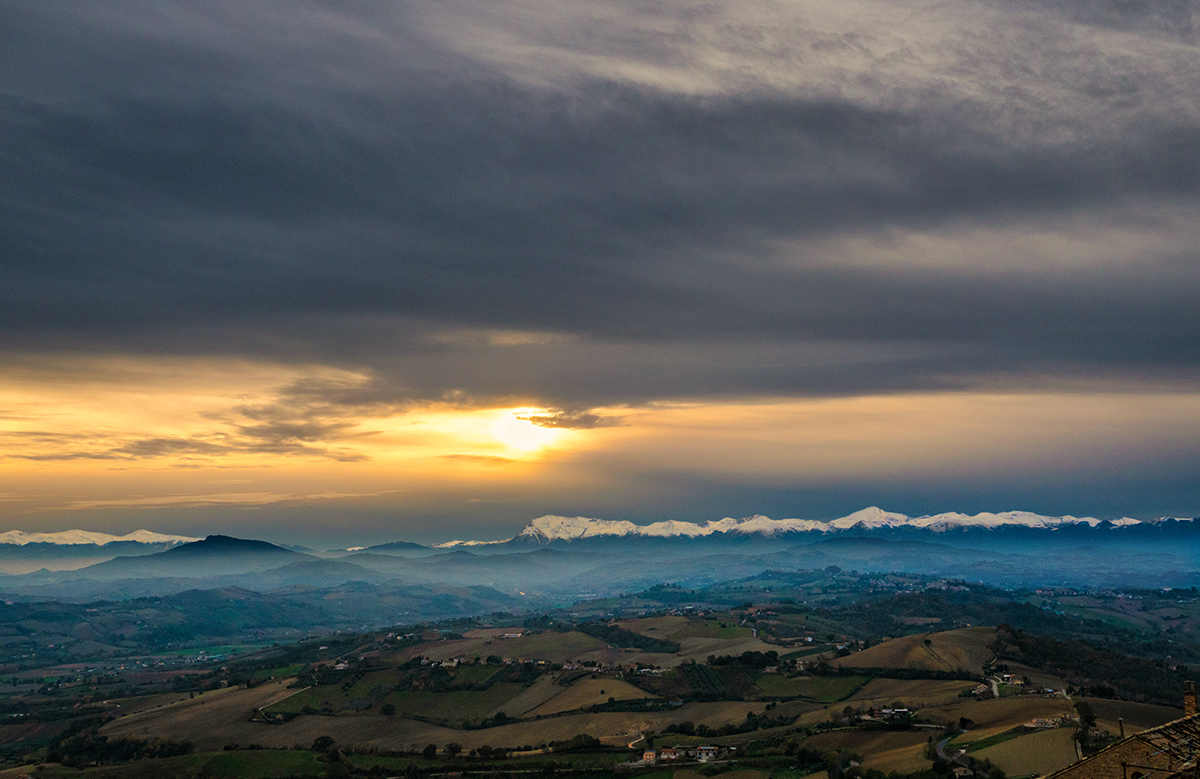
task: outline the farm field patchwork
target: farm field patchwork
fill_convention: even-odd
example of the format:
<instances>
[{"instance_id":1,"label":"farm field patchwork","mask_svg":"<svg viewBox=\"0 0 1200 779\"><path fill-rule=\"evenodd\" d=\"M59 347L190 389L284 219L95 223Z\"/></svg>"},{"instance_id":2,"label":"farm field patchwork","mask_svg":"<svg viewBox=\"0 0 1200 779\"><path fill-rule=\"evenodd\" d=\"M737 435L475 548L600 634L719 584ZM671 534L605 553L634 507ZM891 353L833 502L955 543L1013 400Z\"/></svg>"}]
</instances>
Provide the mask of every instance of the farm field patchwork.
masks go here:
<instances>
[{"instance_id":1,"label":"farm field patchwork","mask_svg":"<svg viewBox=\"0 0 1200 779\"><path fill-rule=\"evenodd\" d=\"M825 608L802 614L790 603L776 613L757 606L701 618L673 614L621 620L598 614L586 622L559 622L551 616L504 615L506 627L477 628L484 620L426 624L373 636L329 637L246 661L212 663L200 688L190 667L176 680L107 681L91 699L95 712L116 717L99 734L111 738L192 740L200 751L180 758L140 759L136 771L167 770L171 776L249 779L237 766L263 777L326 772L308 745L331 741L363 772L375 765L399 774L415 764L428 771L454 770L453 749L462 749L461 760L482 760L470 750L505 749L511 766L537 771L557 754L541 751L548 744L590 735L601 743L576 745L614 763L637 755L643 736L659 746L712 744L731 749L773 779L801 779L788 768L784 749L844 750L860 755L863 769L918 771L931 767L925 744L948 724L967 728L951 744L977 758L988 757L1015 776L1069 763L1072 727L1030 732L1020 727L1031 719L1073 714L1074 699L1037 694L975 699L980 679L945 678L991 662L994 628L969 628L905 636L829 661L840 670L782 659L801 640L797 652L870 643L838 628ZM1179 709L1089 697L1102 727L1113 727L1120 716L1130 732L1178 717ZM906 731L907 721L879 722L870 709L905 707L916 713L916 727ZM21 677L11 684L11 698L38 694L43 681ZM31 721L5 727L22 738L54 738ZM1017 664L1005 654L1006 671L1041 682L1049 674ZM651 776L702 775L691 767L665 767ZM74 679L64 670L64 689L97 682ZM102 777L99 766L69 775ZM296 676L259 683L288 670ZM1026 651L1027 662L1040 662L1038 653ZM878 624L895 629L885 614ZM418 756L431 744L437 754ZM49 765L40 774L57 776Z\"/></svg>"},{"instance_id":2,"label":"farm field patchwork","mask_svg":"<svg viewBox=\"0 0 1200 779\"><path fill-rule=\"evenodd\" d=\"M1027 734L972 753L978 759L989 759L1011 776L1043 776L1073 763L1077 760L1073 728L1056 728Z\"/></svg>"}]
</instances>

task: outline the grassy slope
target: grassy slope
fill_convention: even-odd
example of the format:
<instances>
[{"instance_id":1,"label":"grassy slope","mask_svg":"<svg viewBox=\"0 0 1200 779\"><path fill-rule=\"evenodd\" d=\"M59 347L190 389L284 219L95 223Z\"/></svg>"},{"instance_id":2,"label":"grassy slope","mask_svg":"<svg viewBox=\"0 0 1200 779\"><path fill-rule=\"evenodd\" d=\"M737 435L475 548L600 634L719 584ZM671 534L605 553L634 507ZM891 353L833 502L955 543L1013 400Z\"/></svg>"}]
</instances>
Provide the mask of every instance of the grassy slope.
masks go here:
<instances>
[{"instance_id":1,"label":"grassy slope","mask_svg":"<svg viewBox=\"0 0 1200 779\"><path fill-rule=\"evenodd\" d=\"M663 616L624 621L618 624L624 629L650 637L672 640L672 635L688 627L689 621L686 617L678 616Z\"/></svg>"},{"instance_id":2,"label":"grassy slope","mask_svg":"<svg viewBox=\"0 0 1200 779\"><path fill-rule=\"evenodd\" d=\"M1130 729L1141 730L1163 724L1183 716L1183 711L1172 707L1150 704L1093 698L1086 698L1087 702L1092 706L1100 723L1107 725L1111 722L1111 729L1116 732L1118 718L1124 718L1127 734L1134 731Z\"/></svg>"},{"instance_id":3,"label":"grassy slope","mask_svg":"<svg viewBox=\"0 0 1200 779\"><path fill-rule=\"evenodd\" d=\"M740 627L727 620L723 628L719 620L695 620L684 617L657 617L625 621L618 624L623 628L646 636L678 642L682 646L678 654L631 653L620 650L602 650L580 657L589 660L598 660L606 664L639 662L670 668L690 660L702 662L710 655L733 655L748 651L779 651L779 647L757 640L749 628Z\"/></svg>"},{"instance_id":4,"label":"grassy slope","mask_svg":"<svg viewBox=\"0 0 1200 779\"><path fill-rule=\"evenodd\" d=\"M408 648L396 656L402 660L423 656L437 662L461 656L471 658L495 655L516 660L532 660L541 659L556 663L579 659L586 655L603 649L606 645L596 638L574 631L564 633L548 632L507 639L485 635L477 635L483 631L472 631L473 638L431 641Z\"/></svg>"},{"instance_id":5,"label":"grassy slope","mask_svg":"<svg viewBox=\"0 0 1200 779\"><path fill-rule=\"evenodd\" d=\"M520 685L509 683L499 683L481 691L421 692L415 691L391 692L384 699L382 704L395 704L397 714L418 715L437 720L445 720L455 725L465 720L480 720L495 711L502 710L525 689Z\"/></svg>"},{"instance_id":6,"label":"grassy slope","mask_svg":"<svg viewBox=\"0 0 1200 779\"><path fill-rule=\"evenodd\" d=\"M619 700L643 699L656 697L624 681L609 678L603 679L584 678L564 689L557 695L539 707L529 712L529 716L543 716L577 710L588 706L605 703L610 697Z\"/></svg>"},{"instance_id":7,"label":"grassy slope","mask_svg":"<svg viewBox=\"0 0 1200 779\"><path fill-rule=\"evenodd\" d=\"M929 767L931 762L922 757L929 731L872 731L846 730L815 735L805 740L802 745L811 749L846 749L865 756L864 767L888 771L895 770L914 771Z\"/></svg>"},{"instance_id":8,"label":"grassy slope","mask_svg":"<svg viewBox=\"0 0 1200 779\"><path fill-rule=\"evenodd\" d=\"M1036 696L1017 697L968 702L940 708L925 709L921 712L922 716L936 723L953 723L964 717L975 722L975 728L970 733L969 740L974 740L1020 725L1037 717L1052 717L1064 714L1074 714L1071 701L1061 698L1048 698Z\"/></svg>"},{"instance_id":9,"label":"grassy slope","mask_svg":"<svg viewBox=\"0 0 1200 779\"><path fill-rule=\"evenodd\" d=\"M995 635L994 629L985 627L974 627L936 633L919 634L893 639L849 656L832 661L831 665L855 668L904 668L937 671L950 671L965 670L975 673L982 673L982 664L994 656L989 647Z\"/></svg>"},{"instance_id":10,"label":"grassy slope","mask_svg":"<svg viewBox=\"0 0 1200 779\"><path fill-rule=\"evenodd\" d=\"M972 754L978 759L989 759L1011 776L1044 775L1074 763L1076 759L1072 728L1060 728L1030 733L978 751Z\"/></svg>"},{"instance_id":11,"label":"grassy slope","mask_svg":"<svg viewBox=\"0 0 1200 779\"><path fill-rule=\"evenodd\" d=\"M848 699L853 702L872 707L889 707L898 702L903 707L952 705L963 700L959 695L960 691L975 689L977 682L957 681L874 679Z\"/></svg>"},{"instance_id":12,"label":"grassy slope","mask_svg":"<svg viewBox=\"0 0 1200 779\"><path fill-rule=\"evenodd\" d=\"M531 685L527 687L520 693L488 713L487 716L493 716L500 711L511 717L521 717L561 693L563 688L555 684L551 674L544 674Z\"/></svg>"},{"instance_id":13,"label":"grassy slope","mask_svg":"<svg viewBox=\"0 0 1200 779\"><path fill-rule=\"evenodd\" d=\"M824 702L834 702L842 700L853 693L866 681L865 677L856 676L838 677L807 677L787 678L774 674L760 676L756 684L767 696L788 697L799 696Z\"/></svg>"}]
</instances>

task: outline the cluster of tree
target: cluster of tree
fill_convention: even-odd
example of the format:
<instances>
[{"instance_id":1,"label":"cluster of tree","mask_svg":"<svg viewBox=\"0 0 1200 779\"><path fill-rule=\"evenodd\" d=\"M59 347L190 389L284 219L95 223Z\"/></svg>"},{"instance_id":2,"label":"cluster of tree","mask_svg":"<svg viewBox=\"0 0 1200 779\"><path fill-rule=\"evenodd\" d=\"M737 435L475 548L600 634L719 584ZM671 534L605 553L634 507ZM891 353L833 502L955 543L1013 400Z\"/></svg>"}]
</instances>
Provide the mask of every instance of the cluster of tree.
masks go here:
<instances>
[{"instance_id":1,"label":"cluster of tree","mask_svg":"<svg viewBox=\"0 0 1200 779\"><path fill-rule=\"evenodd\" d=\"M565 752L578 751L588 749L594 749L600 746L600 742L598 738L585 734L579 734L567 740L553 741L549 742L549 747L555 752Z\"/></svg>"},{"instance_id":2,"label":"cluster of tree","mask_svg":"<svg viewBox=\"0 0 1200 779\"><path fill-rule=\"evenodd\" d=\"M636 676L633 680L639 686L668 700L674 699L708 701L719 700L743 700L747 695L757 692L755 681L759 672L740 664L710 665L687 662L670 671L657 676Z\"/></svg>"},{"instance_id":3,"label":"cluster of tree","mask_svg":"<svg viewBox=\"0 0 1200 779\"><path fill-rule=\"evenodd\" d=\"M3 624L15 626L14 634L31 640L30 646L41 645L36 657L16 662L18 668L45 666L78 659L78 647L71 649L80 634L99 644L131 651L143 651L183 645L194 645L199 641L245 635L258 635L275 628L308 627L319 623L320 616L309 606L284 597L256 593L254 598L244 598L245 592L221 589L186 592L168 596L88 603L72 603L43 601L0 605ZM96 654L111 655L112 649L98 649ZM54 649L45 648L52 642Z\"/></svg>"},{"instance_id":4,"label":"cluster of tree","mask_svg":"<svg viewBox=\"0 0 1200 779\"><path fill-rule=\"evenodd\" d=\"M698 725L690 721L669 724L662 729L661 734L674 734L707 738L713 738L750 732L762 729L785 726L794 723L795 717L784 716L776 717L767 712L760 714L748 711L746 717L740 724L728 724L717 727L713 727L703 724Z\"/></svg>"},{"instance_id":5,"label":"cluster of tree","mask_svg":"<svg viewBox=\"0 0 1200 779\"><path fill-rule=\"evenodd\" d=\"M133 599L122 604L136 609L160 611L161 619L147 620L148 629L140 638L145 645L163 647L193 643L200 637L227 637L270 628L285 628L314 625L319 617L310 604L268 593L252 593L231 588L227 589L193 590L169 596Z\"/></svg>"},{"instance_id":6,"label":"cluster of tree","mask_svg":"<svg viewBox=\"0 0 1200 779\"><path fill-rule=\"evenodd\" d=\"M487 686L503 682L526 686L531 684L539 678L544 670L533 663L528 662L524 663L516 663L504 667L496 674L487 680Z\"/></svg>"},{"instance_id":7,"label":"cluster of tree","mask_svg":"<svg viewBox=\"0 0 1200 779\"><path fill-rule=\"evenodd\" d=\"M624 648L634 648L653 653L676 653L680 651L680 645L676 642L645 636L614 625L599 623L587 623L579 625L576 629L584 633L616 646Z\"/></svg>"},{"instance_id":8,"label":"cluster of tree","mask_svg":"<svg viewBox=\"0 0 1200 779\"><path fill-rule=\"evenodd\" d=\"M1069 680L1073 686L1083 689L1097 689L1127 700L1178 705L1181 698L1183 685L1190 676L1185 668L1152 658L1142 657L1097 647L1081 639L1061 639L1027 633L1008 625L1000 625L993 648L998 657L1042 669Z\"/></svg>"},{"instance_id":9,"label":"cluster of tree","mask_svg":"<svg viewBox=\"0 0 1200 779\"><path fill-rule=\"evenodd\" d=\"M846 666L832 666L825 662L821 662L812 667L809 672L816 676L860 676L864 675L884 678L910 680L916 679L933 680L979 680L979 675L966 670L949 671L906 668L854 668Z\"/></svg>"},{"instance_id":10,"label":"cluster of tree","mask_svg":"<svg viewBox=\"0 0 1200 779\"><path fill-rule=\"evenodd\" d=\"M932 614L940 616L947 625L962 622L978 625L1010 624L1024 629L1046 633L1114 635L1128 632L1098 620L1086 620L1046 610L1027 602L1014 601L1010 593L983 585L964 583L961 590L929 590L891 595L886 597L818 611L842 624L848 632L860 636L873 637L918 632L923 629L920 625L905 626L898 619L908 617L926 617Z\"/></svg>"},{"instance_id":11,"label":"cluster of tree","mask_svg":"<svg viewBox=\"0 0 1200 779\"><path fill-rule=\"evenodd\" d=\"M590 712L645 712L662 711L672 708L670 701L651 698L617 700L611 696L607 702L590 705L586 710Z\"/></svg>"},{"instance_id":12,"label":"cluster of tree","mask_svg":"<svg viewBox=\"0 0 1200 779\"><path fill-rule=\"evenodd\" d=\"M788 763L806 770L801 773L812 773L824 768L824 755L820 751L803 746L804 739L810 734L805 730L801 736L775 736L756 740L739 748L739 758L750 758L768 756L787 756L793 759Z\"/></svg>"},{"instance_id":13,"label":"cluster of tree","mask_svg":"<svg viewBox=\"0 0 1200 779\"><path fill-rule=\"evenodd\" d=\"M97 733L106 720L100 717L90 717L74 721L50 741L45 762L58 762L69 767L82 767L95 764L104 765L116 764L145 759L170 757L187 754L192 751L192 744L188 741L177 742L165 739L144 740L129 738L110 739Z\"/></svg>"},{"instance_id":14,"label":"cluster of tree","mask_svg":"<svg viewBox=\"0 0 1200 779\"><path fill-rule=\"evenodd\" d=\"M703 598L700 594L693 590L683 588L673 584L658 584L634 596L639 599L650 600L668 605L686 603L693 603Z\"/></svg>"},{"instance_id":15,"label":"cluster of tree","mask_svg":"<svg viewBox=\"0 0 1200 779\"><path fill-rule=\"evenodd\" d=\"M454 677L447 668L433 664L422 665L419 658L407 663L399 669L399 677L392 688L397 692L406 691L448 692L456 686Z\"/></svg>"},{"instance_id":16,"label":"cluster of tree","mask_svg":"<svg viewBox=\"0 0 1200 779\"><path fill-rule=\"evenodd\" d=\"M760 670L764 668L779 665L779 656L777 651L770 650L766 652L752 651L745 651L740 655L726 655L718 656L710 655L707 659L707 665L714 666L739 665L745 667Z\"/></svg>"},{"instance_id":17,"label":"cluster of tree","mask_svg":"<svg viewBox=\"0 0 1200 779\"><path fill-rule=\"evenodd\" d=\"M539 615L532 615L525 617L522 623L522 627L533 630L543 629L541 630L551 629L555 627L554 620L548 615L543 614Z\"/></svg>"},{"instance_id":18,"label":"cluster of tree","mask_svg":"<svg viewBox=\"0 0 1200 779\"><path fill-rule=\"evenodd\" d=\"M689 691L687 697L696 700L741 700L753 689L754 681L740 666L713 667L694 663L687 663L678 667L677 671L686 681Z\"/></svg>"}]
</instances>

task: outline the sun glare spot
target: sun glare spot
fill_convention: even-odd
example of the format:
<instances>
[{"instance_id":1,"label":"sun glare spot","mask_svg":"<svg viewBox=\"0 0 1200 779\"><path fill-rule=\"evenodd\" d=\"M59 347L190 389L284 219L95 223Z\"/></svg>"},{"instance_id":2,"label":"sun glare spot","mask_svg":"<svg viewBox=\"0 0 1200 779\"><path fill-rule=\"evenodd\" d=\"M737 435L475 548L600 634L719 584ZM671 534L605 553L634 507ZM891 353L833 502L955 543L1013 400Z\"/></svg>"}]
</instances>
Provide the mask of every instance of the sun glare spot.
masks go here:
<instances>
[{"instance_id":1,"label":"sun glare spot","mask_svg":"<svg viewBox=\"0 0 1200 779\"><path fill-rule=\"evenodd\" d=\"M541 409L522 408L502 411L492 426L491 435L509 449L521 452L533 452L546 448L562 438L567 432L561 429L544 427L532 423L519 417L544 413Z\"/></svg>"}]
</instances>

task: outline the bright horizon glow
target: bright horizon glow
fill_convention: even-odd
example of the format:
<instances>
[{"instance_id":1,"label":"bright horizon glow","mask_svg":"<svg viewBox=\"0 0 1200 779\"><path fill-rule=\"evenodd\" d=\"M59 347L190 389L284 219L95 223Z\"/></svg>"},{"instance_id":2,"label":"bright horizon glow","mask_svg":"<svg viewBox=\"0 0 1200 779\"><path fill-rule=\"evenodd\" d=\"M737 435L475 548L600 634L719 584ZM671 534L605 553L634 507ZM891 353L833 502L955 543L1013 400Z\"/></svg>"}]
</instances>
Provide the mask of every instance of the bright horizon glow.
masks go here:
<instances>
[{"instance_id":1,"label":"bright horizon glow","mask_svg":"<svg viewBox=\"0 0 1200 779\"><path fill-rule=\"evenodd\" d=\"M321 369L178 361L156 371L144 363L113 360L6 377L0 389L0 529L55 530L79 527L119 534L142 528L192 535L231 530L283 513L308 512L317 517L307 529L293 523L285 531L312 538L329 515L364 516L364 528L386 523L385 538L501 537L542 513L641 521L685 518L672 508L685 484L732 482L763 492L835 484L864 485L842 514L873 504L915 515L922 513L872 490L872 484L971 485L994 479L1023 486L1090 472L1119 475L1140 463L1181 461L1200 439L1200 396L1187 393L1148 393L1141 389L1082 392L937 393L820 398L727 398L594 410L622 424L586 429L538 426L523 417L552 415L553 409L528 404L478 408L452 403L341 404L314 397L314 385L334 399L368 385L369 376ZM405 529L405 516L475 516L476 531L448 524L439 532ZM1098 514L1087 506L1058 511L1018 499L982 507L993 511L1028 510L1048 514ZM821 519L802 503L772 509L751 497L742 512ZM731 506L718 504L697 522L740 514ZM971 508L950 501L934 508L947 512Z\"/></svg>"},{"instance_id":2,"label":"bright horizon glow","mask_svg":"<svg viewBox=\"0 0 1200 779\"><path fill-rule=\"evenodd\" d=\"M520 409L501 410L492 427L492 435L512 451L526 454L538 452L549 448L566 437L569 431L559 428L553 428L537 425L521 417L546 413L546 409L532 408L518 408Z\"/></svg>"}]
</instances>

